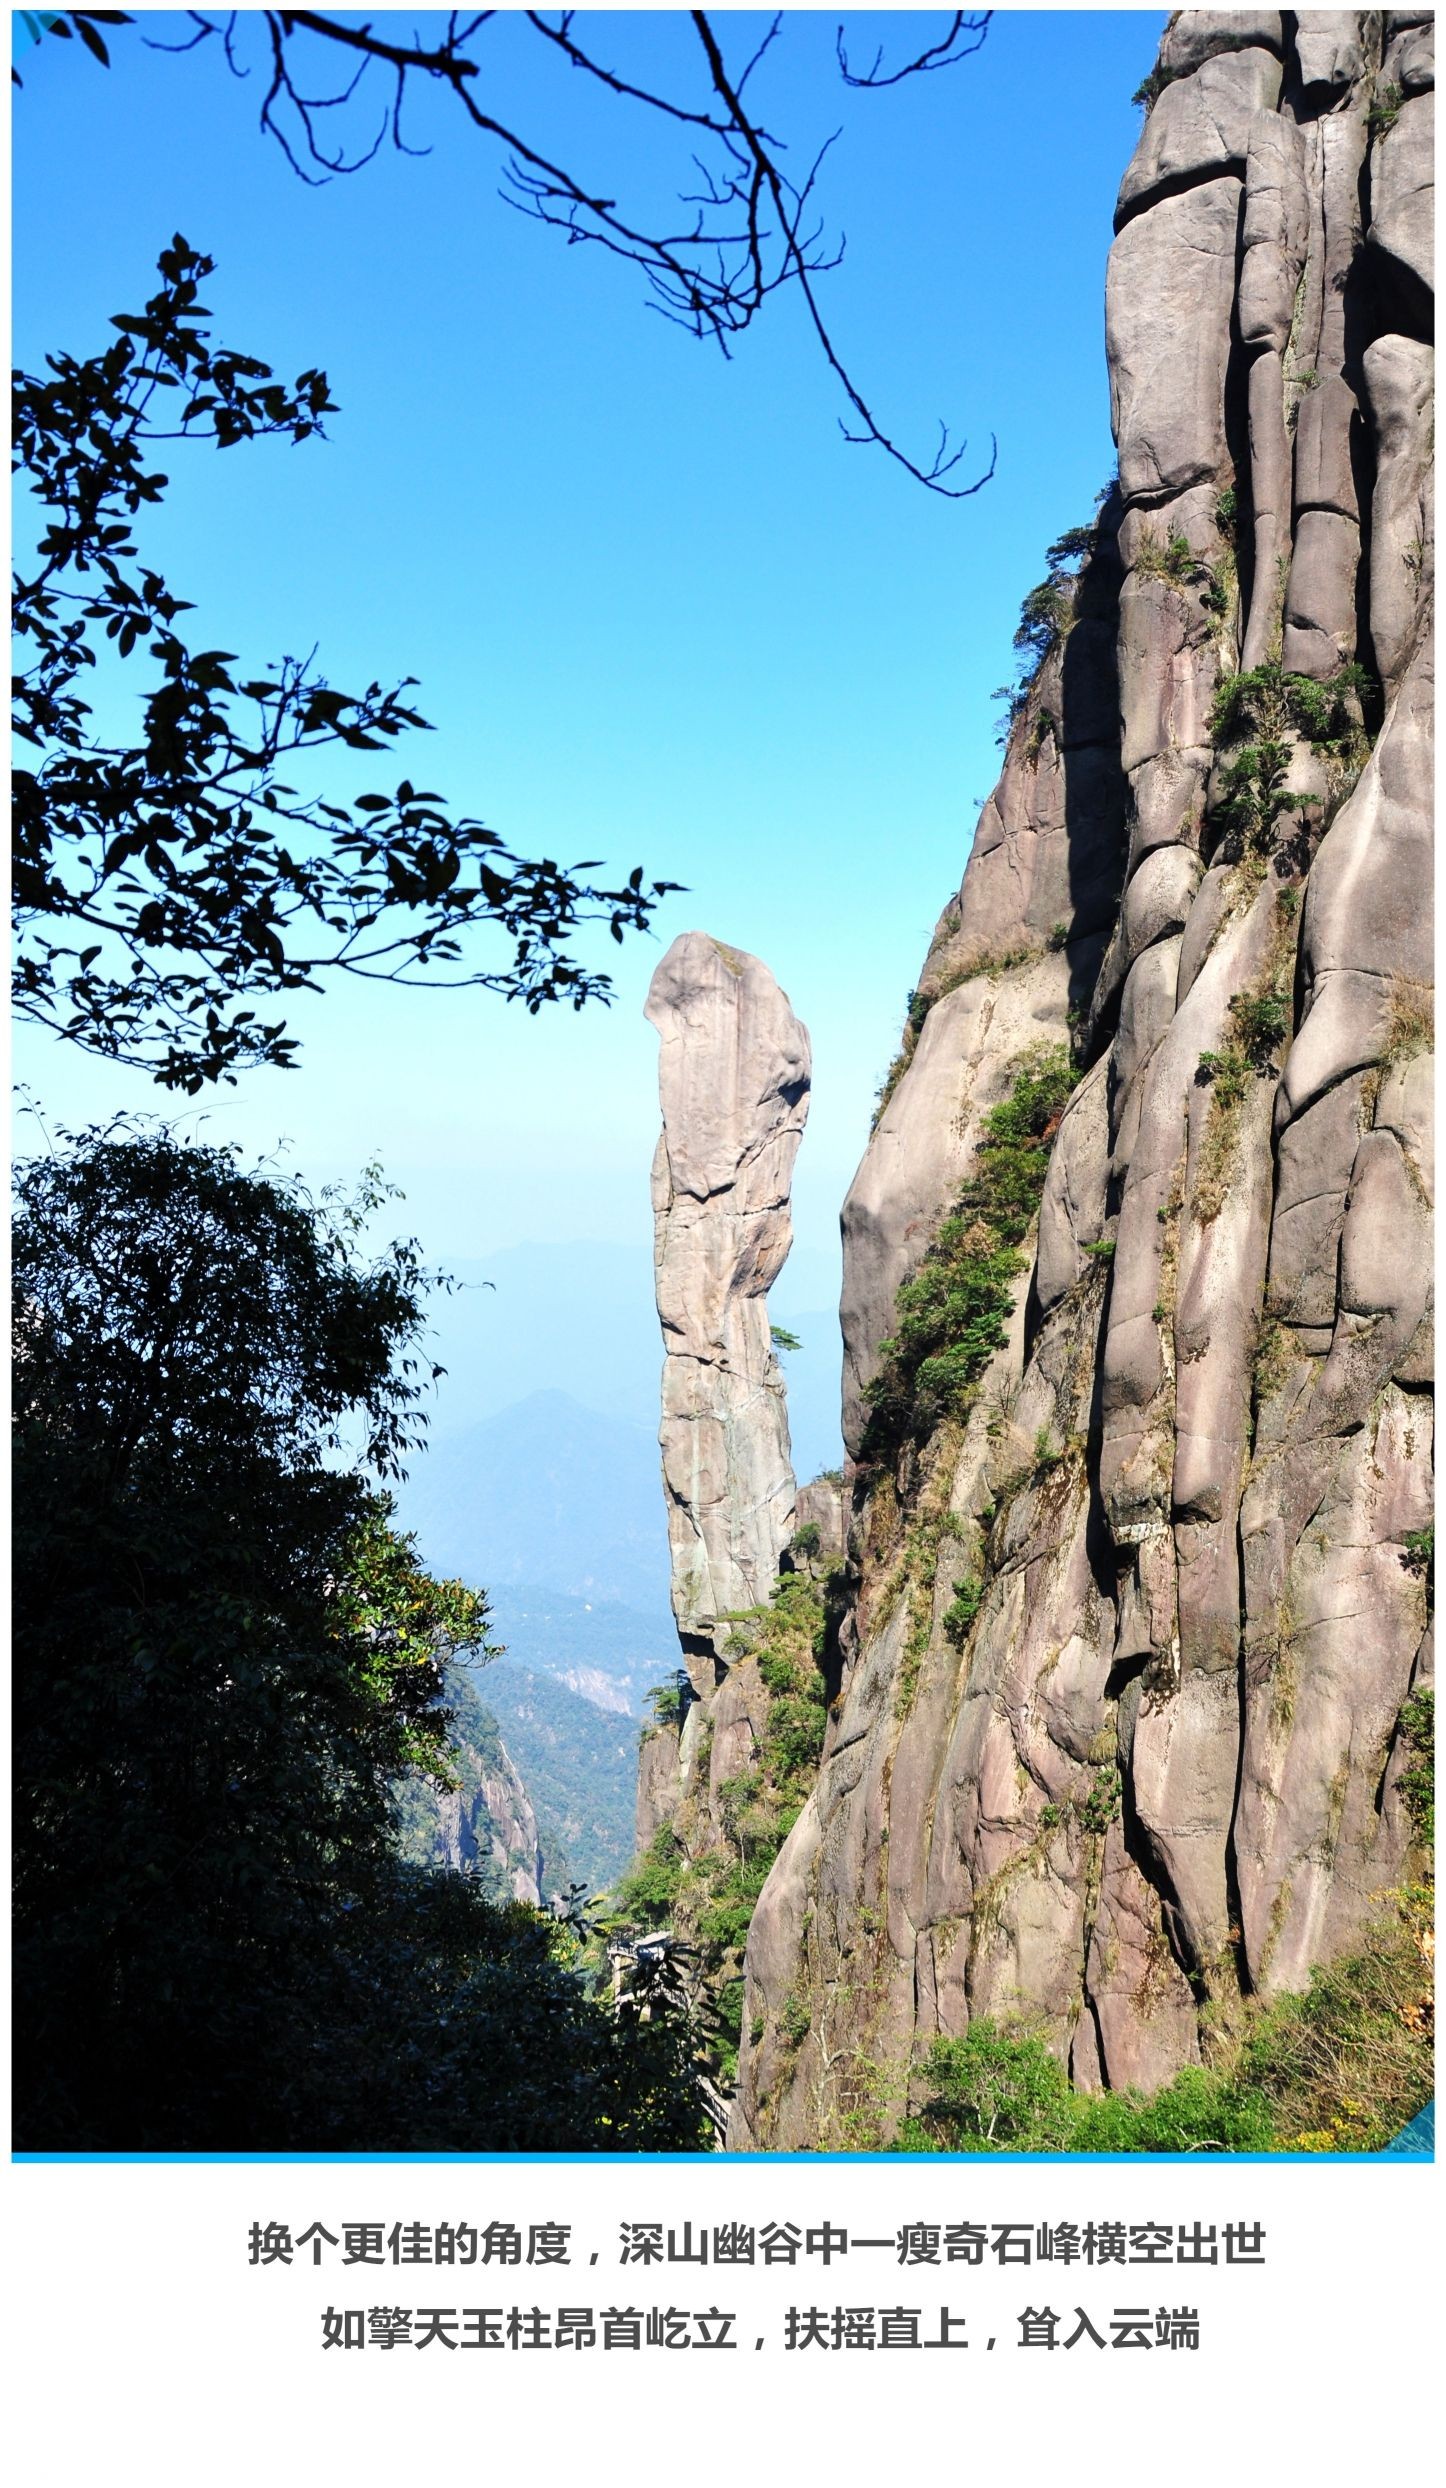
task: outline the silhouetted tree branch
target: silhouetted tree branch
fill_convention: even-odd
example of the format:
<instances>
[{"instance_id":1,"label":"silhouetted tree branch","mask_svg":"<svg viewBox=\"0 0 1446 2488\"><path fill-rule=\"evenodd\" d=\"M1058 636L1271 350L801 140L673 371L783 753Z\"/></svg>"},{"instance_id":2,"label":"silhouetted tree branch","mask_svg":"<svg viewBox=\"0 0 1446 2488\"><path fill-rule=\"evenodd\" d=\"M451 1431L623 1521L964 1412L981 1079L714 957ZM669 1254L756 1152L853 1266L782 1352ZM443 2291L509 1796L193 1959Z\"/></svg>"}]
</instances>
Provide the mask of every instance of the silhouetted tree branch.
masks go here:
<instances>
[{"instance_id":1,"label":"silhouetted tree branch","mask_svg":"<svg viewBox=\"0 0 1446 2488\"><path fill-rule=\"evenodd\" d=\"M312 10L188 11L192 32L179 44L146 37L156 48L186 52L214 42L238 78L262 72L258 121L302 180L313 183L360 170L388 143L414 154L403 125L412 84L444 91L476 132L503 151L502 195L523 213L562 232L569 244L591 244L641 269L658 313L727 353L775 294L791 287L800 292L813 334L852 411L842 426L846 440L878 446L914 479L947 498L968 498L993 475L996 455L970 483L955 481L969 446L951 447L946 425L932 459L910 456L857 382L828 325L814 281L839 266L843 246L828 241L814 201L815 184L829 141L797 181L782 166L786 148L746 101L750 82L776 40L782 18L775 16L741 71L729 71L718 25L708 12L687 12L703 74L694 94L673 94L636 82L597 54L578 29L578 12L448 12L436 40L394 38L395 19L359 23ZM526 26L568 67L623 104L656 114L690 140L689 187L678 192L685 217L668 228L556 160L545 144L503 115L496 77L485 78L482 45L499 15ZM850 70L840 26L836 46L841 75L855 89L890 87L973 56L985 39L993 12L955 13L942 40L887 74L879 54L865 75Z\"/></svg>"},{"instance_id":2,"label":"silhouetted tree branch","mask_svg":"<svg viewBox=\"0 0 1446 2488\"><path fill-rule=\"evenodd\" d=\"M842 24L836 30L836 56L843 81L851 87L876 89L900 84L909 77L953 65L977 53L986 37L993 10L976 13L955 12L949 32L941 41L891 73L883 74L883 47L877 48L872 68L861 77L849 69Z\"/></svg>"},{"instance_id":3,"label":"silhouetted tree branch","mask_svg":"<svg viewBox=\"0 0 1446 2488\"><path fill-rule=\"evenodd\" d=\"M242 679L230 651L190 648L176 625L188 607L141 558L130 529L140 509L160 501L168 478L144 463L151 444L204 438L223 449L267 434L307 441L334 409L324 373L307 370L288 388L261 361L212 345L198 288L214 265L178 237L160 259L161 288L140 314L116 317L117 339L96 358L50 357L48 377L15 375L14 456L46 514L31 575L15 580L15 734L34 762L15 771L15 1007L90 1051L151 1070L162 1085L190 1092L257 1061L290 1066L296 1050L283 1021L258 1021L258 999L314 988L332 970L388 982L481 985L537 1011L545 1001L607 999L610 981L571 958L567 943L582 924L604 921L615 940L645 926L669 883L646 884L639 867L617 888L593 885L594 860L570 866L517 856L495 832L408 781L342 802L302 793L286 779L297 757L338 749L374 754L427 721L405 700L412 680L351 695L331 687L310 657L285 656L259 677ZM100 740L78 686L105 646L123 661L141 649L156 669L134 746ZM511 937L510 960L476 967L464 958L463 936L485 925Z\"/></svg>"}]
</instances>

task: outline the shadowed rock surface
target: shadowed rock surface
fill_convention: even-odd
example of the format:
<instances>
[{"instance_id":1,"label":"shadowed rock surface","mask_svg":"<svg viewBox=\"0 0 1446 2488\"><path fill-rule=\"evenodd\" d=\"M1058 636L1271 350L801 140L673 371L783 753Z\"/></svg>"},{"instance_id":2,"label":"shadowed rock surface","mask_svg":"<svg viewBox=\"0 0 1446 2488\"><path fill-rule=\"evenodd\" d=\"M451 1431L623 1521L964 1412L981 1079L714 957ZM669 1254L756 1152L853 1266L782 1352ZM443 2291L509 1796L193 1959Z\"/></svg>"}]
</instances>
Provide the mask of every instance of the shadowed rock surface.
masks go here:
<instances>
[{"instance_id":1,"label":"shadowed rock surface","mask_svg":"<svg viewBox=\"0 0 1446 2488\"><path fill-rule=\"evenodd\" d=\"M752 1916L732 2147L821 2148L888 2136L927 2044L983 2015L1042 2033L1080 2087L1156 2085L1203 2059L1246 1997L1293 1990L1359 1939L1374 1904L1413 1870L1400 1707L1430 1673L1426 1587L1415 1541L1431 1522L1431 221L1432 23L1425 12L1180 12L1119 202L1104 314L1119 473L1076 570L1060 579L1047 647L1013 719L1002 776L921 971L897 1073L846 1204L843 1322L848 1561L823 1764ZM983 1162L1030 1064L1069 1044L1074 1090L1047 1128L1042 1199L993 1321L916 1371L901 1361L899 1287L973 1247Z\"/></svg>"}]
</instances>

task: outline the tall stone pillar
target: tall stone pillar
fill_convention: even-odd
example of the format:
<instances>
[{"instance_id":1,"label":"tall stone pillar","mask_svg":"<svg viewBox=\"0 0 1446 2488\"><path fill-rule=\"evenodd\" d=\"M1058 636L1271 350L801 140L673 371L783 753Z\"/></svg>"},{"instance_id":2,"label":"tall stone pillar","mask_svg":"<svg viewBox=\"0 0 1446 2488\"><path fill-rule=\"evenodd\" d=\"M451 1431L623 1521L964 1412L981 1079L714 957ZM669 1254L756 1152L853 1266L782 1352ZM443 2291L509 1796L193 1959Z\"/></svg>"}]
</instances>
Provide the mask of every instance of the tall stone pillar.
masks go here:
<instances>
[{"instance_id":1,"label":"tall stone pillar","mask_svg":"<svg viewBox=\"0 0 1446 2488\"><path fill-rule=\"evenodd\" d=\"M724 1673L730 1616L768 1600L793 1526L795 1495L783 1379L771 1342L766 1299L791 1246L790 1189L811 1086L809 1037L765 964L698 931L676 939L653 977L645 1012L661 1037L660 1092L663 1126L653 1167L656 1293L665 1346L660 1439L672 1561L672 1602L687 1669L699 1695L711 1692Z\"/></svg>"}]
</instances>

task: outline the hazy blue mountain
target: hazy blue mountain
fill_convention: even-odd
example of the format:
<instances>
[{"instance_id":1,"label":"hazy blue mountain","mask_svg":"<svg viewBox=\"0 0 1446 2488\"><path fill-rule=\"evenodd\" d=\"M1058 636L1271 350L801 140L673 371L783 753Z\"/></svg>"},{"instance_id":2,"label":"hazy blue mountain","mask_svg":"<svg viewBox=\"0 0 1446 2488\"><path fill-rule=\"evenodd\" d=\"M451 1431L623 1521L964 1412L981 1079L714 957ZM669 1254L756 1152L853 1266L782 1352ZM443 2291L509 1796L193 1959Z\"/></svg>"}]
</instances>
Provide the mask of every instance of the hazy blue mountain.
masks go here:
<instances>
[{"instance_id":1,"label":"hazy blue mountain","mask_svg":"<svg viewBox=\"0 0 1446 2488\"><path fill-rule=\"evenodd\" d=\"M434 1437L439 1443L543 1391L558 1391L594 1412L657 1432L662 1347L654 1302L651 1253L647 1246L580 1241L519 1246L453 1267L461 1290L435 1301L432 1314L436 1361L447 1369L434 1407ZM784 1361L797 1472L803 1479L839 1460L839 1403L841 1351L836 1305L837 1273L827 1254L796 1249L770 1299L773 1319L800 1335L805 1348Z\"/></svg>"},{"instance_id":2,"label":"hazy blue mountain","mask_svg":"<svg viewBox=\"0 0 1446 2488\"><path fill-rule=\"evenodd\" d=\"M541 1391L466 1429L435 1437L397 1496L404 1526L414 1531L430 1566L497 1592L505 1585L529 1584L584 1600L615 1600L649 1617L667 1618L669 1570L665 1512L656 1439L649 1427L589 1409L561 1391Z\"/></svg>"},{"instance_id":3,"label":"hazy blue mountain","mask_svg":"<svg viewBox=\"0 0 1446 2488\"><path fill-rule=\"evenodd\" d=\"M490 1593L494 1636L509 1654L476 1677L473 1699L494 1716L534 1809L544 1852L597 1890L613 1879L631 1855L639 1718L646 1693L677 1667L657 1426L661 1353L649 1260L628 1247L520 1248L463 1271L465 1291L437 1308L437 1359L448 1366L429 1444L398 1493L400 1517L435 1572L464 1578ZM796 1472L804 1479L839 1459L837 1313L796 1310L780 1288L771 1309L804 1345L784 1358Z\"/></svg>"},{"instance_id":4,"label":"hazy blue mountain","mask_svg":"<svg viewBox=\"0 0 1446 2488\"><path fill-rule=\"evenodd\" d=\"M651 1255L644 1247L583 1241L573 1244L529 1244L452 1266L460 1291L435 1301L431 1312L438 1361L446 1367L433 1424L439 1437L474 1425L542 1391L559 1391L596 1411L656 1430L662 1345L654 1302Z\"/></svg>"},{"instance_id":5,"label":"hazy blue mountain","mask_svg":"<svg viewBox=\"0 0 1446 2488\"><path fill-rule=\"evenodd\" d=\"M661 1606L646 1614L612 1600L587 1601L531 1584L502 1584L492 1592L494 1639L504 1645L509 1660L520 1667L554 1676L593 1705L638 1719L647 1692L677 1666L677 1644L670 1613Z\"/></svg>"}]
</instances>

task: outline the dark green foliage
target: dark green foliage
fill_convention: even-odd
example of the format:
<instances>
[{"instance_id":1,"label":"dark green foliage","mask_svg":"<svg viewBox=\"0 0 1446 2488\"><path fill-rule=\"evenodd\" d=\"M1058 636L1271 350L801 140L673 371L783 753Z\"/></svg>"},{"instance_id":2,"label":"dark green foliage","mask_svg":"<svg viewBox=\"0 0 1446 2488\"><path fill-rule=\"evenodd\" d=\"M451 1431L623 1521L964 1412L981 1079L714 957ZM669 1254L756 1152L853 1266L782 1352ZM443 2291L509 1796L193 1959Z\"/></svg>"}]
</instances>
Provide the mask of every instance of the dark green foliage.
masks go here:
<instances>
[{"instance_id":1,"label":"dark green foliage","mask_svg":"<svg viewBox=\"0 0 1446 2488\"><path fill-rule=\"evenodd\" d=\"M1421 1687L1402 1704L1398 1725L1410 1757L1401 1779L1401 1794L1419 1840L1426 1847L1434 1850L1434 1690L1430 1687Z\"/></svg>"},{"instance_id":2,"label":"dark green foliage","mask_svg":"<svg viewBox=\"0 0 1446 2488\"><path fill-rule=\"evenodd\" d=\"M36 39L46 35L69 41L74 35L101 65L109 67L109 53L99 30L101 26L123 26L134 22L129 13L116 10L89 10L85 11L23 11L19 14L28 32ZM12 66L12 84L18 88L24 84L18 70Z\"/></svg>"},{"instance_id":3,"label":"dark green foliage","mask_svg":"<svg viewBox=\"0 0 1446 2488\"><path fill-rule=\"evenodd\" d=\"M1083 1247L1087 1259L1106 1264L1112 1263L1116 1252L1116 1239L1111 1237L1097 1239Z\"/></svg>"},{"instance_id":4,"label":"dark green foliage","mask_svg":"<svg viewBox=\"0 0 1446 2488\"><path fill-rule=\"evenodd\" d=\"M1089 1790L1078 1806L1078 1818L1088 1832L1103 1835L1120 1813L1122 1802L1122 1780L1118 1765L1112 1762L1097 1767Z\"/></svg>"},{"instance_id":5,"label":"dark green foliage","mask_svg":"<svg viewBox=\"0 0 1446 2488\"><path fill-rule=\"evenodd\" d=\"M200 290L214 265L178 236L159 259L160 287L141 313L117 316L111 346L86 361L55 355L45 376L15 375L14 456L45 516L30 575L15 581L15 733L31 764L15 772L14 914L21 939L15 978L17 1008L89 1051L148 1069L163 1086L191 1092L250 1063L291 1063L297 1042L256 1006L315 986L328 969L393 980L479 983L537 1010L547 1000L607 997L608 980L578 966L565 947L580 924L599 919L616 938L647 923L664 883L645 889L640 868L619 889L596 888L550 860L529 861L410 781L342 801L298 792L290 780L312 781L311 754L378 753L426 721L405 701L410 681L347 695L295 658L248 680L227 651L189 647L179 621L189 607L145 561L131 531L140 512L162 501L168 478L149 461L157 441L210 441L222 449L263 437L319 439L334 408L325 374L309 369L288 387L262 361L213 346ZM151 668L133 743L101 741L80 685L101 654ZM462 936L484 924L509 937L511 958L489 968L465 966Z\"/></svg>"},{"instance_id":6,"label":"dark green foliage","mask_svg":"<svg viewBox=\"0 0 1446 2488\"><path fill-rule=\"evenodd\" d=\"M1434 1563L1434 1523L1418 1531L1407 1532L1404 1539L1405 1559L1411 1569L1428 1575Z\"/></svg>"},{"instance_id":7,"label":"dark green foliage","mask_svg":"<svg viewBox=\"0 0 1446 2488\"><path fill-rule=\"evenodd\" d=\"M954 1597L942 1620L942 1629L946 1638L955 1649L962 1649L982 1599L983 1585L973 1577L953 1583Z\"/></svg>"},{"instance_id":8,"label":"dark green foliage","mask_svg":"<svg viewBox=\"0 0 1446 2488\"><path fill-rule=\"evenodd\" d=\"M1230 1019L1241 1046L1257 1069L1267 1066L1276 1048L1283 1043L1290 1030L1290 1013L1287 1000L1274 991L1263 994L1236 996L1230 1006Z\"/></svg>"},{"instance_id":9,"label":"dark green foliage","mask_svg":"<svg viewBox=\"0 0 1446 2488\"><path fill-rule=\"evenodd\" d=\"M1256 2016L1234 2077L1269 2097L1280 2148L1367 2151L1380 2149L1428 2102L1433 2090L1432 1895L1429 1888L1407 1887L1380 1916L1357 1951L1314 1970L1306 1993L1282 1998Z\"/></svg>"},{"instance_id":10,"label":"dark green foliage","mask_svg":"<svg viewBox=\"0 0 1446 2488\"><path fill-rule=\"evenodd\" d=\"M770 1325L770 1341L775 1351L783 1353L794 1353L801 1349L803 1343L791 1330L775 1325Z\"/></svg>"},{"instance_id":11,"label":"dark green foliage","mask_svg":"<svg viewBox=\"0 0 1446 2488\"><path fill-rule=\"evenodd\" d=\"M1057 643L1068 625L1071 609L1069 593L1059 576L1052 572L1049 577L1028 591L1021 604L1019 624L1014 635L1014 648L1033 658L1037 667Z\"/></svg>"},{"instance_id":12,"label":"dark green foliage","mask_svg":"<svg viewBox=\"0 0 1446 2488\"><path fill-rule=\"evenodd\" d=\"M759 1610L757 1668L770 1697L760 1739L758 1764L760 1787L774 1809L775 1820L764 1836L775 1854L812 1784L828 1723L823 1667L825 1590L803 1575L781 1581L768 1610Z\"/></svg>"},{"instance_id":13,"label":"dark green foliage","mask_svg":"<svg viewBox=\"0 0 1446 2488\"><path fill-rule=\"evenodd\" d=\"M925 2096L917 2115L906 2120L897 2142L899 2150L968 2153L1011 2150L1060 2150L1068 2147L1072 2103L1066 2071L1037 2037L1009 2037L989 2018L975 2019L962 2037L935 2039L923 2069Z\"/></svg>"},{"instance_id":14,"label":"dark green foliage","mask_svg":"<svg viewBox=\"0 0 1446 2488\"><path fill-rule=\"evenodd\" d=\"M715 2069L726 2083L734 2079L742 2009L741 1954L766 1877L814 1782L827 1726L827 1697L823 1670L828 1583L801 1573L782 1576L770 1604L737 1618L740 1657L750 1650L768 1699L754 1717L756 1747L752 1763L718 1791L723 1838L715 1843L711 1826L694 1818L679 1822L685 1837L665 1826L616 1890L619 1919L671 1930L697 1948L700 1976L717 2018L712 2040Z\"/></svg>"},{"instance_id":15,"label":"dark green foliage","mask_svg":"<svg viewBox=\"0 0 1446 2488\"><path fill-rule=\"evenodd\" d=\"M1069 938L1069 928L1067 922L1061 921L1053 925L1047 938L1046 947L1051 953L1059 953L1067 947Z\"/></svg>"},{"instance_id":16,"label":"dark green foliage","mask_svg":"<svg viewBox=\"0 0 1446 2488\"><path fill-rule=\"evenodd\" d=\"M1085 558L1094 550L1098 533L1097 524L1092 523L1068 529L1047 548L1046 559L1052 573L1066 564Z\"/></svg>"},{"instance_id":17,"label":"dark green foliage","mask_svg":"<svg viewBox=\"0 0 1446 2488\"><path fill-rule=\"evenodd\" d=\"M1060 730L1058 720L1048 708L1041 705L1035 714L1025 746L1025 757L1032 764L1037 764L1041 758L1046 740L1053 740L1058 749L1060 738Z\"/></svg>"},{"instance_id":18,"label":"dark green foliage","mask_svg":"<svg viewBox=\"0 0 1446 2488\"><path fill-rule=\"evenodd\" d=\"M693 2043L681 2015L642 2016L591 2000L583 1983L577 1938L567 1926L519 1903L495 1906L465 1876L393 1867L341 1922L317 1979L294 2001L290 2051L310 2058L289 2094L258 2110L257 2126L267 2149L295 2142L309 2149L567 2151L698 2150L711 2148L711 2134L692 2081Z\"/></svg>"},{"instance_id":19,"label":"dark green foliage","mask_svg":"<svg viewBox=\"0 0 1446 2488\"><path fill-rule=\"evenodd\" d=\"M1367 128L1372 138L1378 139L1384 137L1396 125L1405 99L1401 87L1394 83L1387 83L1378 88L1367 115Z\"/></svg>"},{"instance_id":20,"label":"dark green foliage","mask_svg":"<svg viewBox=\"0 0 1446 2488\"><path fill-rule=\"evenodd\" d=\"M1238 493L1234 485L1224 488L1217 498L1215 509L1215 520L1218 531L1232 546L1235 542L1239 519Z\"/></svg>"},{"instance_id":21,"label":"dark green foliage","mask_svg":"<svg viewBox=\"0 0 1446 2488\"><path fill-rule=\"evenodd\" d=\"M1318 749L1348 751L1361 740L1361 709L1378 699L1378 687L1365 668L1353 661L1326 681L1284 672L1278 664L1267 664L1223 680L1215 697L1210 722L1211 737L1218 742L1258 736L1269 743L1291 726Z\"/></svg>"},{"instance_id":22,"label":"dark green foliage","mask_svg":"<svg viewBox=\"0 0 1446 2488\"><path fill-rule=\"evenodd\" d=\"M1012 727L1024 713L1028 701L1029 681L1023 680L997 686L990 696L992 701L1004 704L1004 714L995 741L1001 746L1006 744Z\"/></svg>"},{"instance_id":23,"label":"dark green foliage","mask_svg":"<svg viewBox=\"0 0 1446 2488\"><path fill-rule=\"evenodd\" d=\"M801 2045L811 2026L811 2017L807 2001L796 1993L788 1996L780 2020L781 2033L787 2043L795 2048Z\"/></svg>"},{"instance_id":24,"label":"dark green foliage","mask_svg":"<svg viewBox=\"0 0 1446 2488\"><path fill-rule=\"evenodd\" d=\"M998 687L990 697L1005 704L1005 714L997 740L1003 745L1027 706L1030 689L1045 661L1068 631L1073 616L1076 569L1093 552L1099 535L1096 523L1068 529L1047 549L1048 576L1028 591L1021 604L1020 620L1012 641L1020 661L1016 681ZM1028 757L1037 761L1046 732L1053 732L1058 742L1058 722L1045 712L1036 721ZM1101 505L1109 498L1110 486L1098 497Z\"/></svg>"},{"instance_id":25,"label":"dark green foliage","mask_svg":"<svg viewBox=\"0 0 1446 2488\"><path fill-rule=\"evenodd\" d=\"M1163 579L1175 585L1186 585L1205 575L1204 567L1194 555L1188 539L1182 532L1176 531L1163 543L1148 529L1141 533L1135 559L1135 568L1137 576Z\"/></svg>"},{"instance_id":26,"label":"dark green foliage","mask_svg":"<svg viewBox=\"0 0 1446 2488\"><path fill-rule=\"evenodd\" d=\"M1285 785L1292 755L1289 745L1277 739L1267 739L1236 751L1222 773L1220 790L1214 806L1214 815L1234 844L1231 853L1236 857L1245 852L1261 857L1269 852L1277 822L1301 810L1307 799L1292 794Z\"/></svg>"},{"instance_id":27,"label":"dark green foliage","mask_svg":"<svg viewBox=\"0 0 1446 2488\"><path fill-rule=\"evenodd\" d=\"M972 1176L930 1245L918 1272L898 1290L896 1331L884 1345L881 1370L869 1389L871 1410L865 1456L879 1459L912 1434L921 1436L943 1417L965 1414L979 1376L1006 1336L1014 1282L1023 1265L1018 1249L1041 1199L1053 1136L1074 1081L1064 1048L1049 1048L1021 1058L1012 1094L989 1112Z\"/></svg>"},{"instance_id":28,"label":"dark green foliage","mask_svg":"<svg viewBox=\"0 0 1446 2488\"><path fill-rule=\"evenodd\" d=\"M1237 1048L1228 1048L1220 1052L1206 1051L1200 1055L1197 1076L1205 1083L1213 1087L1216 1101L1224 1109L1229 1109L1241 1103L1248 1092L1251 1066L1246 1056Z\"/></svg>"},{"instance_id":29,"label":"dark green foliage","mask_svg":"<svg viewBox=\"0 0 1446 2488\"><path fill-rule=\"evenodd\" d=\"M896 2148L903 2151L988 2152L1114 2152L1235 2151L1272 2148L1275 2136L1266 2099L1198 2068L1187 2069L1151 2098L1132 2092L1085 2095L1071 2092L1065 2068L1036 2035L1009 2035L988 2019L974 2022L963 2038L936 2040L924 2067L925 2096L918 2112L904 2123Z\"/></svg>"},{"instance_id":30,"label":"dark green foliage","mask_svg":"<svg viewBox=\"0 0 1446 2488\"><path fill-rule=\"evenodd\" d=\"M814 1557L819 1553L821 1542L820 1530L816 1523L806 1523L794 1532L791 1542L791 1553L806 1559Z\"/></svg>"},{"instance_id":31,"label":"dark green foliage","mask_svg":"<svg viewBox=\"0 0 1446 2488\"><path fill-rule=\"evenodd\" d=\"M409 1245L363 1261L355 1239L375 1188L351 1212L239 1167L232 1152L123 1133L84 1135L68 1155L21 1167L16 1232L15 2000L17 2137L24 2147L201 2149L676 2147L699 2132L682 2032L613 2020L579 1986L565 1928L493 1904L473 1880L405 1867L394 1848L396 1782L410 1771L452 1776L442 1692L448 1654L483 1641L486 1603L459 1585L430 1582L374 1486L337 1464L346 1437L385 1472L415 1440L426 1279Z\"/></svg>"},{"instance_id":32,"label":"dark green foliage","mask_svg":"<svg viewBox=\"0 0 1446 2488\"><path fill-rule=\"evenodd\" d=\"M645 1697L647 1708L643 1733L645 1737L653 1729L680 1729L685 1715L690 1693L689 1678L680 1668L670 1677L651 1688Z\"/></svg>"},{"instance_id":33,"label":"dark green foliage","mask_svg":"<svg viewBox=\"0 0 1446 2488\"><path fill-rule=\"evenodd\" d=\"M1179 73L1157 64L1142 81L1131 97L1131 101L1143 107L1147 116L1163 92Z\"/></svg>"},{"instance_id":34,"label":"dark green foliage","mask_svg":"<svg viewBox=\"0 0 1446 2488\"><path fill-rule=\"evenodd\" d=\"M1132 2091L1100 2093L1079 2102L1069 2148L1078 2152L1177 2153L1266 2151L1278 2146L1268 2098L1261 2092L1229 2081L1205 2068L1188 2066L1158 2092L1147 2096Z\"/></svg>"},{"instance_id":35,"label":"dark green foliage","mask_svg":"<svg viewBox=\"0 0 1446 2488\"><path fill-rule=\"evenodd\" d=\"M686 1856L672 1831L666 1825L659 1828L652 1841L617 1886L616 1900L620 1915L647 1928L662 1929L671 1926L686 1867Z\"/></svg>"}]
</instances>

